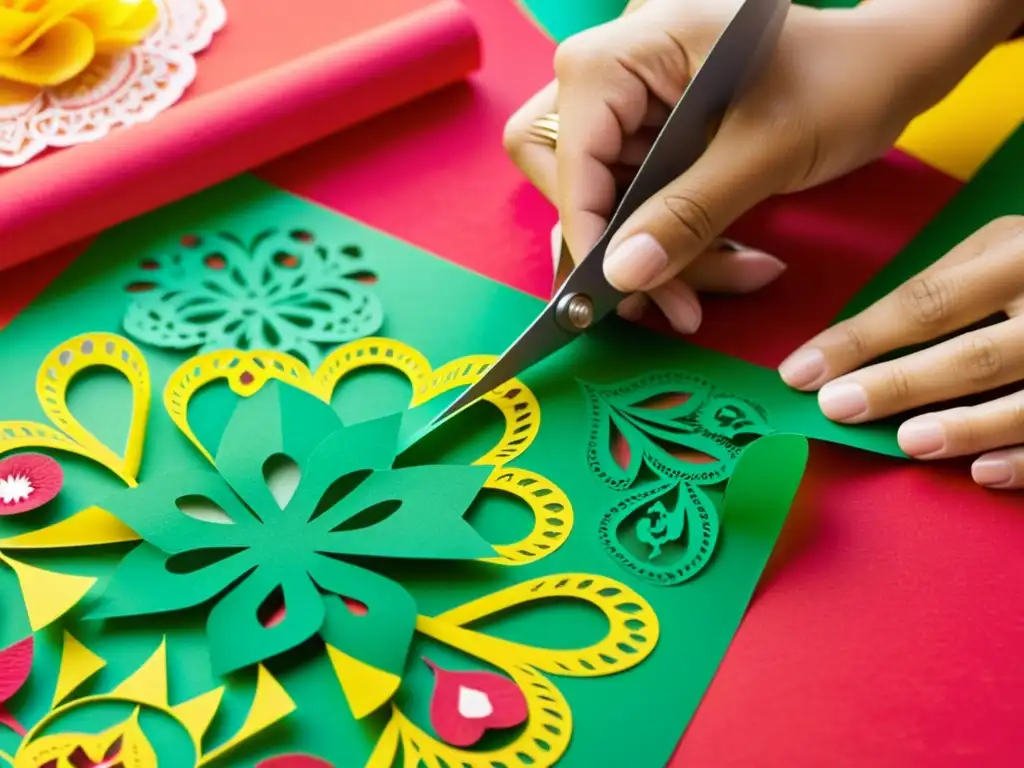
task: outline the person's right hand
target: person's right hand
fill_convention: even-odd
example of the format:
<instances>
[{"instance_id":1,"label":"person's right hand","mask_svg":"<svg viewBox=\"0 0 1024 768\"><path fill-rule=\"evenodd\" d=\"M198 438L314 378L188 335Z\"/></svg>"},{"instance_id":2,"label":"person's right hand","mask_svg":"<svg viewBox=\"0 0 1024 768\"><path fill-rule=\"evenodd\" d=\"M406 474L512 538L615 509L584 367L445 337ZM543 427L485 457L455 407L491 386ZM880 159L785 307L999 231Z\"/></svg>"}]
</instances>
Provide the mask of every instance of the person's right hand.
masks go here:
<instances>
[{"instance_id":1,"label":"person's right hand","mask_svg":"<svg viewBox=\"0 0 1024 768\"><path fill-rule=\"evenodd\" d=\"M765 253L720 248L718 236L743 213L772 194L794 192L832 179L883 154L916 114L938 99L948 87L925 87L902 73L900 57L916 33L873 11L876 1L851 10L822 10L792 6L772 61L725 117L708 149L695 165L644 205L619 229L608 250L604 268L609 281L623 292L649 294L679 332L694 332L702 320L696 290L743 292L758 289L780 275L785 265ZM509 121L504 138L507 151L536 187L558 206L564 237L575 260L584 257L602 234L613 211L617 187L633 176L662 123L739 4L738 0L647 0L633 2L622 17L568 39L558 48L554 62L557 79L531 98ZM533 120L553 111L559 114L560 128L555 151L530 135ZM619 312L633 317L643 306L643 294L626 300Z\"/></svg>"}]
</instances>

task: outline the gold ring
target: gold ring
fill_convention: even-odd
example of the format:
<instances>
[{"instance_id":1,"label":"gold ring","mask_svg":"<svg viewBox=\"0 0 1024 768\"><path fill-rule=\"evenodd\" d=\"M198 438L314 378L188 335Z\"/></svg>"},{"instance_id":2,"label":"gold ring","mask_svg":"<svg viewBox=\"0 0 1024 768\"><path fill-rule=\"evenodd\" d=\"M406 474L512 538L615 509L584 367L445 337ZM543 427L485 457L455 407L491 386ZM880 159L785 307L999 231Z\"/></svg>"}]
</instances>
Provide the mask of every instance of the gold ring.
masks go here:
<instances>
[{"instance_id":1,"label":"gold ring","mask_svg":"<svg viewBox=\"0 0 1024 768\"><path fill-rule=\"evenodd\" d=\"M530 136L555 149L557 145L559 126L559 117L557 113L552 112L541 116L532 122L530 128Z\"/></svg>"}]
</instances>

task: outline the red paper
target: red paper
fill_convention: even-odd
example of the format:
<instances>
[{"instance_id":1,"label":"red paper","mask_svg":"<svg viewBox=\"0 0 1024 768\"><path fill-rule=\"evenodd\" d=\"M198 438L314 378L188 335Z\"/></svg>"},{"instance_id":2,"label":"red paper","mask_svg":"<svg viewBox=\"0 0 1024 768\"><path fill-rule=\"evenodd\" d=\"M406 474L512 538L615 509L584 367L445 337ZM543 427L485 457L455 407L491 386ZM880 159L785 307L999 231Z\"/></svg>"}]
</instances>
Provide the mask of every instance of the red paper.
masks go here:
<instances>
[{"instance_id":1,"label":"red paper","mask_svg":"<svg viewBox=\"0 0 1024 768\"><path fill-rule=\"evenodd\" d=\"M1024 709L1024 669L1015 650L1024 647L1020 586L1024 581L1024 522L1019 495L983 491L972 485L965 463L940 466L890 460L835 446L815 444L802 490L757 597L678 750L671 768L836 768L891 767L936 768L1017 768L1021 763L1020 714ZM501 149L500 137L505 119L550 78L553 46L505 0L465 0L480 29L487 55L479 77L321 142L259 171L263 177L509 285L541 296L550 288L550 232L555 212L529 187ZM733 344L732 351L766 362L810 337L947 199L950 181L896 153L854 177L761 209L738 226L735 233L766 247L777 238L806 244L785 278L792 285L763 306L754 323L704 341ZM0 325L32 297L75 255L70 251L0 276ZM706 335L741 309L739 300L708 305ZM915 183L886 176L869 185L864 175L920 173L926 177ZM796 221L825 221L830 227L801 235ZM884 238L872 217L886 222ZM831 201L816 209L818 196Z\"/></svg>"},{"instance_id":2,"label":"red paper","mask_svg":"<svg viewBox=\"0 0 1024 768\"><path fill-rule=\"evenodd\" d=\"M479 63L479 40L467 10L455 0L383 0L339 6L336 0L304 0L300 5L227 0L228 22L207 50L198 55L199 76L181 101L151 122L115 132L99 141L45 154L20 167L0 172L0 270L195 192L330 133L466 77Z\"/></svg>"},{"instance_id":3,"label":"red paper","mask_svg":"<svg viewBox=\"0 0 1024 768\"><path fill-rule=\"evenodd\" d=\"M19 691L26 681L31 670L34 653L34 636L30 636L0 651L0 723L21 735L25 735L25 729L10 713L6 707L6 703Z\"/></svg>"}]
</instances>

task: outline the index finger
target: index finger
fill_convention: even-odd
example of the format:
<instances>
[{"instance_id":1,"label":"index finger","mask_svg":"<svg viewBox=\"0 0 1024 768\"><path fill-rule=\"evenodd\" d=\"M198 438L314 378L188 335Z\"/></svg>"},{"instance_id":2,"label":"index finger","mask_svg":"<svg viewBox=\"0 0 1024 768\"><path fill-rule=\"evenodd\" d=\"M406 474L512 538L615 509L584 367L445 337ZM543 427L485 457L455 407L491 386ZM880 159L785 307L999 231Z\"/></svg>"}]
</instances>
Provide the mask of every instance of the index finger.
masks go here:
<instances>
[{"instance_id":1,"label":"index finger","mask_svg":"<svg viewBox=\"0 0 1024 768\"><path fill-rule=\"evenodd\" d=\"M557 201L566 241L575 260L583 258L604 232L616 201L616 179L611 169L621 154L624 135L633 133L641 126L647 107L648 96L646 86L619 63L608 51L613 49L599 27L568 40L559 47L555 62L559 85L558 94L559 134L556 151L557 169Z\"/></svg>"}]
</instances>

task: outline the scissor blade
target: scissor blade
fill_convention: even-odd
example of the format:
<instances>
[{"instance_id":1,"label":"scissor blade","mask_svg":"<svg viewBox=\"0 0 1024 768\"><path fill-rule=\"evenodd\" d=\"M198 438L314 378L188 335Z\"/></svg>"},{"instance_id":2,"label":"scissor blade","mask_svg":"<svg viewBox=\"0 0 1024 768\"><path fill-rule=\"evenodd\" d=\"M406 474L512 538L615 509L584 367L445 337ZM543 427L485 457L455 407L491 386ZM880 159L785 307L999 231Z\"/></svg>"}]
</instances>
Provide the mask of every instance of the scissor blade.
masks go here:
<instances>
[{"instance_id":1,"label":"scissor blade","mask_svg":"<svg viewBox=\"0 0 1024 768\"><path fill-rule=\"evenodd\" d=\"M577 334L566 331L557 321L555 304L551 303L485 373L478 381L466 390L440 414L431 421L433 425L440 423L533 365L552 354L576 338Z\"/></svg>"}]
</instances>

